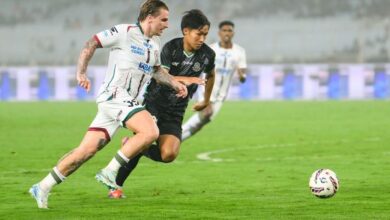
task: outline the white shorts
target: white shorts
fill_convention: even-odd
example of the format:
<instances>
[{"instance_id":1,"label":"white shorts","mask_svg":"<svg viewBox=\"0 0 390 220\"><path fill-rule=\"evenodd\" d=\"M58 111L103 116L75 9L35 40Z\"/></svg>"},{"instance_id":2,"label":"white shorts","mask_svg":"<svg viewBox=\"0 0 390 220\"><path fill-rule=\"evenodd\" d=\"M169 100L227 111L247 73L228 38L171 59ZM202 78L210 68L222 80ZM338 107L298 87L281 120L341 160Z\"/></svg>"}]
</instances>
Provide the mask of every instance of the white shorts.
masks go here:
<instances>
[{"instance_id":1,"label":"white shorts","mask_svg":"<svg viewBox=\"0 0 390 220\"><path fill-rule=\"evenodd\" d=\"M108 141L110 141L119 127L126 127L125 122L135 114L140 111L145 110L144 106L143 106L136 101L128 101L116 99L109 101L98 103L98 112L90 126L88 130L91 131L100 131L104 132Z\"/></svg>"}]
</instances>

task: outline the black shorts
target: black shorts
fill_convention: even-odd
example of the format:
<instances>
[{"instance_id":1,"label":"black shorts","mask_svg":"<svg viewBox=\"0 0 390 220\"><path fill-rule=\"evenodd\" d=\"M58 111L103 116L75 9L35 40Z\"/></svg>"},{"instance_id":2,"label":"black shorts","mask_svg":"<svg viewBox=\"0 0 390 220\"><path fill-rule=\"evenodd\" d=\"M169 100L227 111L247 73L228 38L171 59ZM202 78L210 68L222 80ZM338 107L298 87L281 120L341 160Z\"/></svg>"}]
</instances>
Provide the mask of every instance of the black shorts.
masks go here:
<instances>
[{"instance_id":1,"label":"black shorts","mask_svg":"<svg viewBox=\"0 0 390 220\"><path fill-rule=\"evenodd\" d=\"M151 104L147 103L145 106L147 110L151 113L152 116L156 117L157 121L157 125L159 129L160 135L167 135L167 134L176 136L179 140L181 140L182 132L182 127L181 127L183 120L183 116L181 115L176 115L169 111L161 109Z\"/></svg>"}]
</instances>

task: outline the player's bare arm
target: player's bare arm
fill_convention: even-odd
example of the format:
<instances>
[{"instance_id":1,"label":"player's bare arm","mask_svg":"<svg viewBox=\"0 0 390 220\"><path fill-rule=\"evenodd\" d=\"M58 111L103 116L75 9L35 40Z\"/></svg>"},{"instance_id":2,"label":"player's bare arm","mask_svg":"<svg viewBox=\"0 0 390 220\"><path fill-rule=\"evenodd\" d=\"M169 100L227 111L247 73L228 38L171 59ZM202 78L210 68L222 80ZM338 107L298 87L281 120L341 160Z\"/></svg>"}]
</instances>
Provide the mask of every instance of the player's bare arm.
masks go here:
<instances>
[{"instance_id":1,"label":"player's bare arm","mask_svg":"<svg viewBox=\"0 0 390 220\"><path fill-rule=\"evenodd\" d=\"M196 111L200 111L206 108L210 103L210 99L214 83L215 77L215 69L213 69L206 77L207 81L205 87L204 100L201 102L196 103L193 108Z\"/></svg>"},{"instance_id":2,"label":"player's bare arm","mask_svg":"<svg viewBox=\"0 0 390 220\"><path fill-rule=\"evenodd\" d=\"M154 68L156 68L156 69L153 75L153 77L158 83L170 86L171 87L176 91L177 91L177 96L183 98L187 96L188 92L186 86L178 81L163 68L160 66Z\"/></svg>"},{"instance_id":3,"label":"player's bare arm","mask_svg":"<svg viewBox=\"0 0 390 220\"><path fill-rule=\"evenodd\" d=\"M186 85L187 86L192 85L190 84L204 85L205 85L205 84L207 80L205 79L204 79L197 77L192 77L178 76L174 76L175 80L176 80Z\"/></svg>"},{"instance_id":4,"label":"player's bare arm","mask_svg":"<svg viewBox=\"0 0 390 220\"><path fill-rule=\"evenodd\" d=\"M244 68L238 68L237 70L237 74L238 72L240 82L243 83L246 81L246 69Z\"/></svg>"},{"instance_id":5,"label":"player's bare arm","mask_svg":"<svg viewBox=\"0 0 390 220\"><path fill-rule=\"evenodd\" d=\"M87 67L89 62L93 55L96 49L101 47L97 41L93 38L91 38L91 39L87 41L79 56L77 68L77 73L76 78L77 76L78 85L87 90L88 91L90 90L91 84L86 74Z\"/></svg>"}]
</instances>

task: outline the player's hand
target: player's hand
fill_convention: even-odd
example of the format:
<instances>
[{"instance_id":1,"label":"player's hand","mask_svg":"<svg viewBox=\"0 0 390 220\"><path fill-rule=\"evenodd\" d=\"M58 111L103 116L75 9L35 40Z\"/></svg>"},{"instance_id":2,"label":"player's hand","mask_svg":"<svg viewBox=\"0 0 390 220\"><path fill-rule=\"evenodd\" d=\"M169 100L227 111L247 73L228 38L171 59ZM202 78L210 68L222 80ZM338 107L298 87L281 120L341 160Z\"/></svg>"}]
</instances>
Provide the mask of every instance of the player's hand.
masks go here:
<instances>
[{"instance_id":1,"label":"player's hand","mask_svg":"<svg viewBox=\"0 0 390 220\"><path fill-rule=\"evenodd\" d=\"M201 111L206 108L206 107L210 105L210 102L208 102L202 101L197 103L193 106L193 110L197 111Z\"/></svg>"},{"instance_id":2,"label":"player's hand","mask_svg":"<svg viewBox=\"0 0 390 220\"><path fill-rule=\"evenodd\" d=\"M83 88L88 92L90 91L91 85L90 81L86 75L87 74L80 74L78 73L76 77L77 79L78 85Z\"/></svg>"},{"instance_id":3,"label":"player's hand","mask_svg":"<svg viewBox=\"0 0 390 220\"><path fill-rule=\"evenodd\" d=\"M205 85L206 81L206 79L202 79L198 77L181 77L181 78L177 80L187 86L192 85L190 84Z\"/></svg>"},{"instance_id":4,"label":"player's hand","mask_svg":"<svg viewBox=\"0 0 390 220\"><path fill-rule=\"evenodd\" d=\"M241 83L245 83L246 79L246 74L243 74L239 76L239 80Z\"/></svg>"},{"instance_id":5,"label":"player's hand","mask_svg":"<svg viewBox=\"0 0 390 220\"><path fill-rule=\"evenodd\" d=\"M180 82L177 82L177 80L174 84L174 89L175 89L177 93L176 96L179 97L184 98L188 95L188 91L186 85L185 85Z\"/></svg>"}]
</instances>

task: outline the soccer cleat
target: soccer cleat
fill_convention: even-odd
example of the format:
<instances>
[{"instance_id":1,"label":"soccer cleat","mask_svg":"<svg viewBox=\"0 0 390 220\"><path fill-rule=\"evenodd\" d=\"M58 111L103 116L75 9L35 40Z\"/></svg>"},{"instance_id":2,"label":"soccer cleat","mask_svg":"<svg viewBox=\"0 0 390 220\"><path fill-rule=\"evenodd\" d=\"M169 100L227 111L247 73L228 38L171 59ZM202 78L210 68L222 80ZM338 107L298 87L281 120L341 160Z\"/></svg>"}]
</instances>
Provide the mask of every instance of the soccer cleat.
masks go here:
<instances>
[{"instance_id":1,"label":"soccer cleat","mask_svg":"<svg viewBox=\"0 0 390 220\"><path fill-rule=\"evenodd\" d=\"M123 193L122 189L119 188L115 190L110 190L108 196L109 198L114 199L122 199L127 197L123 194Z\"/></svg>"},{"instance_id":2,"label":"soccer cleat","mask_svg":"<svg viewBox=\"0 0 390 220\"><path fill-rule=\"evenodd\" d=\"M97 173L95 177L97 181L101 183L107 187L111 190L115 190L119 188L120 188L116 183L116 173L112 171L106 169L102 169L99 173Z\"/></svg>"},{"instance_id":3,"label":"soccer cleat","mask_svg":"<svg viewBox=\"0 0 390 220\"><path fill-rule=\"evenodd\" d=\"M35 184L30 188L29 192L34 199L36 200L38 207L38 208L47 209L48 207L48 197L49 193L42 190L39 186L39 184Z\"/></svg>"}]
</instances>

